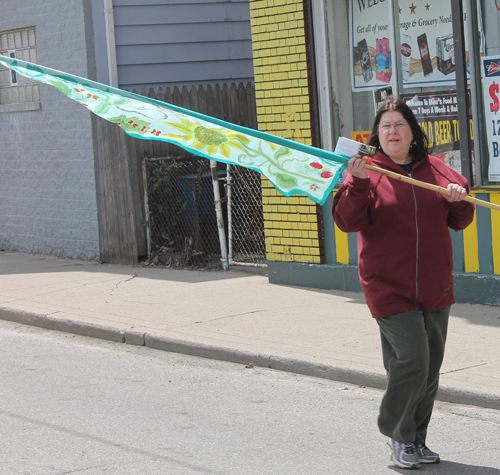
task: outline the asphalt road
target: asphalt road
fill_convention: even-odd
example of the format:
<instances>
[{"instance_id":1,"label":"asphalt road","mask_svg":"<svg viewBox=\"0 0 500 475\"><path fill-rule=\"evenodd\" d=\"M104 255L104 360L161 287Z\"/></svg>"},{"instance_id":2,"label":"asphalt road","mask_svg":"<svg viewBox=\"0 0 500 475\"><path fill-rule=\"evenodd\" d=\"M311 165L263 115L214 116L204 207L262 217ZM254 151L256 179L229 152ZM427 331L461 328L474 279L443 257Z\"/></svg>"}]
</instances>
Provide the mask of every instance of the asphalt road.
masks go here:
<instances>
[{"instance_id":1,"label":"asphalt road","mask_svg":"<svg viewBox=\"0 0 500 475\"><path fill-rule=\"evenodd\" d=\"M376 475L407 472L391 465L385 438L378 433L376 420L381 391L270 370L191 357L23 326L0 321L0 475L43 475L47 474L178 475ZM443 462L435 466L423 466L419 472L443 475L500 475L500 412L490 409L438 403L431 426L428 446L441 453Z\"/></svg>"}]
</instances>

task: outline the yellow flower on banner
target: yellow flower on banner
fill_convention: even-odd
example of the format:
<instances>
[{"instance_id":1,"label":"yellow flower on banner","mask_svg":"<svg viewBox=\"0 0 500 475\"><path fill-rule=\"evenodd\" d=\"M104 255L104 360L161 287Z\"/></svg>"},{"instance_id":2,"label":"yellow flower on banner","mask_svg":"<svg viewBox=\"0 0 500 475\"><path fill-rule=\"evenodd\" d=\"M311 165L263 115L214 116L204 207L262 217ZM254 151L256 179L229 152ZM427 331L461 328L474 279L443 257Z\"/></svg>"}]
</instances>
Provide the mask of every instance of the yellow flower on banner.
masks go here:
<instances>
[{"instance_id":1,"label":"yellow flower on banner","mask_svg":"<svg viewBox=\"0 0 500 475\"><path fill-rule=\"evenodd\" d=\"M222 128L210 127L205 127L198 123L194 123L181 117L179 117L183 124L167 123L166 124L182 132L187 135L180 135L165 133L166 137L179 140L190 141L192 146L201 150L206 148L206 154L211 155L219 152L229 160L232 147L241 151L245 151L241 144L250 144L251 138L239 133Z\"/></svg>"}]
</instances>

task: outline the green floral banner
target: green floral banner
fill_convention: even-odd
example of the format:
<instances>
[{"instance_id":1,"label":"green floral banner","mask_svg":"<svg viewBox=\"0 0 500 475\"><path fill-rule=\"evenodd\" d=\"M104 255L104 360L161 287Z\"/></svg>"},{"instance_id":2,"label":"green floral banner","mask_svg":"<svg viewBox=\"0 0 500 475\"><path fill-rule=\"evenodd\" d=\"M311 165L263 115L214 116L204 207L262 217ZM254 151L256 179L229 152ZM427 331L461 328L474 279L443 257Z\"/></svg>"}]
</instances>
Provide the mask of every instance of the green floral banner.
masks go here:
<instances>
[{"instance_id":1,"label":"green floral banner","mask_svg":"<svg viewBox=\"0 0 500 475\"><path fill-rule=\"evenodd\" d=\"M20 74L55 87L69 98L78 102L100 117L114 123L131 136L142 139L166 141L179 146L192 153L209 159L250 168L264 175L285 197L297 194L306 195L319 204L324 204L347 164L348 157L298 143L268 134L232 124L169 104L115 88L45 67L0 55L0 64L13 70Z\"/></svg>"}]
</instances>

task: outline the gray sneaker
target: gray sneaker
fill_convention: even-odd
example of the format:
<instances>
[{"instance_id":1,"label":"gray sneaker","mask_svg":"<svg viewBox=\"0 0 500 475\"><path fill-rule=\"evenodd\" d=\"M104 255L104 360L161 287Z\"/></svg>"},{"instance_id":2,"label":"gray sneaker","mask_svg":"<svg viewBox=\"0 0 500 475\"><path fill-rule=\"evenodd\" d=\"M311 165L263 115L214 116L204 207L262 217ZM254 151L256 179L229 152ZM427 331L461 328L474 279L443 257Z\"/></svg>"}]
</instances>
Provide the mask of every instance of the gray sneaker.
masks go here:
<instances>
[{"instance_id":1,"label":"gray sneaker","mask_svg":"<svg viewBox=\"0 0 500 475\"><path fill-rule=\"evenodd\" d=\"M419 444L417 445L416 446L416 451L419 458L420 463L424 463L428 464L439 463L440 459L439 454L436 453L432 451L424 444Z\"/></svg>"},{"instance_id":2,"label":"gray sneaker","mask_svg":"<svg viewBox=\"0 0 500 475\"><path fill-rule=\"evenodd\" d=\"M413 443L409 444L402 444L390 439L389 445L392 449L391 458L394 464L400 468L411 469L418 468L420 465L420 459L417 453L415 445Z\"/></svg>"}]
</instances>

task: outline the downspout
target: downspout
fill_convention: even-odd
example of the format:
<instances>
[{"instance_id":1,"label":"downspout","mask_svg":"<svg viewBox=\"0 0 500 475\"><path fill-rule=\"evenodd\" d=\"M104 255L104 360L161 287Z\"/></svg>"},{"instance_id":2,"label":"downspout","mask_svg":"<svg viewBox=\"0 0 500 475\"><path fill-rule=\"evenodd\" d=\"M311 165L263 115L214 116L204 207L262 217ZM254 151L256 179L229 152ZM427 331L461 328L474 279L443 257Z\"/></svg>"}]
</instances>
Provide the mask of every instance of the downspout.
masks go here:
<instances>
[{"instance_id":1,"label":"downspout","mask_svg":"<svg viewBox=\"0 0 500 475\"><path fill-rule=\"evenodd\" d=\"M116 54L116 47L114 25L113 0L104 0L104 11L105 27L106 37L107 57L108 63L109 85L113 87L118 87L117 61Z\"/></svg>"}]
</instances>

